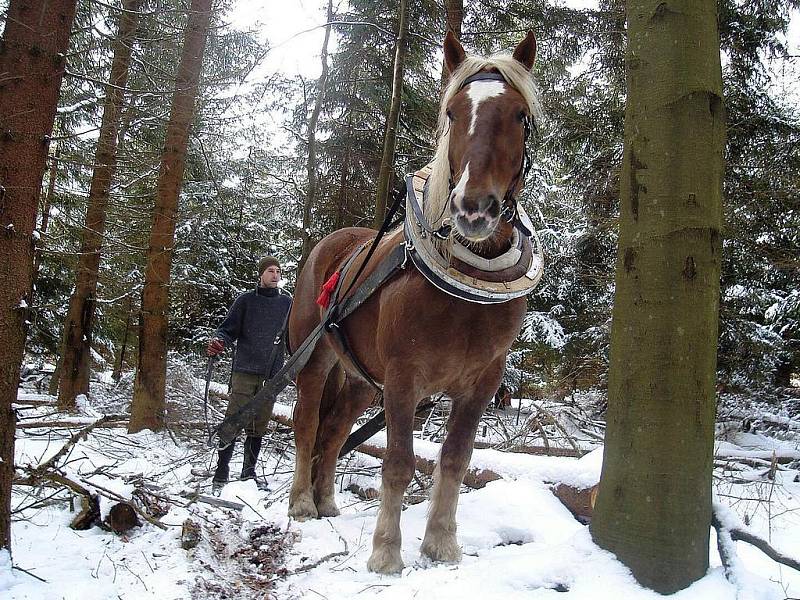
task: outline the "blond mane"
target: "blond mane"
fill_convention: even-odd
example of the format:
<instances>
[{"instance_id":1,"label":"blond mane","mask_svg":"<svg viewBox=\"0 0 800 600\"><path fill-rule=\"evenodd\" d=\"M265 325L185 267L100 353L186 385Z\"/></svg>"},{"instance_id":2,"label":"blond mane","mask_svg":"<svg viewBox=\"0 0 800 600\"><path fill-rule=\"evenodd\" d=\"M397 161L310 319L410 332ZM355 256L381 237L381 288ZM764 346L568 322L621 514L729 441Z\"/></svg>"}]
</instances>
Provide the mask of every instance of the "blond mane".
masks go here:
<instances>
[{"instance_id":1,"label":"blond mane","mask_svg":"<svg viewBox=\"0 0 800 600\"><path fill-rule=\"evenodd\" d=\"M515 88L523 97L533 118L538 121L542 117L542 112L538 89L529 71L519 62L509 55L495 55L487 58L472 56L468 56L452 75L444 92L440 108L438 122L438 140L436 152L431 165L431 173L428 179L428 193L424 208L425 216L434 228L438 228L448 214L447 203L450 191L449 183L450 177L450 169L448 157L449 145L449 124L446 112L448 103L460 90L466 80L471 76L481 71L493 68L497 69L511 86Z\"/></svg>"}]
</instances>

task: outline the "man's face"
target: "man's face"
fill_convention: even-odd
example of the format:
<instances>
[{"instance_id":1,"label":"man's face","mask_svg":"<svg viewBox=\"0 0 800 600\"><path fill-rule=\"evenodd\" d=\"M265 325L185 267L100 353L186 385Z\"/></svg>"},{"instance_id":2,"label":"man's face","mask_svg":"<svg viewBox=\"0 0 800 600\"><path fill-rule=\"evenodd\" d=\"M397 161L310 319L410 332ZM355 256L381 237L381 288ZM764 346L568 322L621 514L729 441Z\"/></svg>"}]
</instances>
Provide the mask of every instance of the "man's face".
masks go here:
<instances>
[{"instance_id":1,"label":"man's face","mask_svg":"<svg viewBox=\"0 0 800 600\"><path fill-rule=\"evenodd\" d=\"M281 272L279 266L269 266L262 274L260 278L260 286L266 288L276 288L281 278Z\"/></svg>"}]
</instances>

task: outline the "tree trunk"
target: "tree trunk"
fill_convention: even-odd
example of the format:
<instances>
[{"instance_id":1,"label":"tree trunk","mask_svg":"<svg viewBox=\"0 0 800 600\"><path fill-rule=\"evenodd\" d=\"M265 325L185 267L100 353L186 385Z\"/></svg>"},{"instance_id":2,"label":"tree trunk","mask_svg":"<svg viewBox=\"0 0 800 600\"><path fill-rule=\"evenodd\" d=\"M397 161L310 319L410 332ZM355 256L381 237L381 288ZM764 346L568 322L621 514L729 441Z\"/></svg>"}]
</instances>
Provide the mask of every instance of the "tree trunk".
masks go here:
<instances>
[{"instance_id":1,"label":"tree trunk","mask_svg":"<svg viewBox=\"0 0 800 600\"><path fill-rule=\"evenodd\" d=\"M682 1L665 4L628 0L627 97L616 286L611 337L608 423L602 475L592 529L595 541L628 565L639 582L661 593L673 593L705 575L708 566L720 264L721 195L725 125L715 1Z\"/></svg>"},{"instance_id":2,"label":"tree trunk","mask_svg":"<svg viewBox=\"0 0 800 600\"><path fill-rule=\"evenodd\" d=\"M190 127L193 117L200 73L208 34L211 10L211 0L192 0L182 54L178 69L170 117L167 127L165 146L160 168L152 228L148 246L144 288L142 295L138 357L129 428L131 433L145 429L160 430L164 425L166 379L167 338L170 274L174 243L175 223L179 195L183 181Z\"/></svg>"},{"instance_id":3,"label":"tree trunk","mask_svg":"<svg viewBox=\"0 0 800 600\"><path fill-rule=\"evenodd\" d=\"M116 170L117 138L121 119L125 89L127 83L131 54L139 18L138 11L142 0L123 0L109 81L107 85L99 138L95 153L94 166L82 236L81 251L76 271L76 285L71 297L63 331L63 359L59 389L58 404L60 410L75 410L76 395L88 393L91 361L90 351L95 313L96 294L110 188Z\"/></svg>"},{"instance_id":4,"label":"tree trunk","mask_svg":"<svg viewBox=\"0 0 800 600\"><path fill-rule=\"evenodd\" d=\"M378 179L377 194L373 225L375 229L379 229L383 222L385 215L394 166L394 156L402 95L402 82L404 74L404 66L407 49L406 41L408 29L408 0L400 0L400 13L393 74L392 95L385 136L380 170Z\"/></svg>"},{"instance_id":5,"label":"tree trunk","mask_svg":"<svg viewBox=\"0 0 800 600\"><path fill-rule=\"evenodd\" d=\"M356 92L358 76L358 69L353 74L353 80L351 86L348 103L349 107L347 119L346 132L346 145L342 155L341 166L339 174L339 188L336 203L336 210L335 229L342 229L346 224L350 224L346 217L349 213L350 209L349 204L350 195L348 192L348 183L351 166L354 141L353 126L355 111L354 109L357 97Z\"/></svg>"},{"instance_id":6,"label":"tree trunk","mask_svg":"<svg viewBox=\"0 0 800 600\"><path fill-rule=\"evenodd\" d=\"M13 473L15 418L11 403L16 399L27 329L29 294L31 290L35 230L38 204L63 73L65 68L65 56L76 7L76 0L23 1L11 0L0 46L0 174L0 349L0 491L0 548L10 549L10 504Z\"/></svg>"},{"instance_id":7,"label":"tree trunk","mask_svg":"<svg viewBox=\"0 0 800 600\"><path fill-rule=\"evenodd\" d=\"M123 370L131 323L133 311L133 303L132 296L128 296L128 305L125 326L119 353L118 359L115 363L115 366L112 373L112 379L115 381L119 381Z\"/></svg>"},{"instance_id":8,"label":"tree trunk","mask_svg":"<svg viewBox=\"0 0 800 600\"><path fill-rule=\"evenodd\" d=\"M42 257L42 238L46 235L49 224L49 215L55 191L55 182L57 177L60 148L58 145L55 154L50 160L51 161L48 178L48 186L44 201L42 208L42 218L35 241L33 262L32 281L30 296L31 299L29 303L34 314L31 316L36 317L36 301L35 294Z\"/></svg>"},{"instance_id":9,"label":"tree trunk","mask_svg":"<svg viewBox=\"0 0 800 600\"><path fill-rule=\"evenodd\" d=\"M317 194L316 128L325 96L328 74L328 46L331 26L326 26L325 33L321 54L322 71L317 84L317 95L314 108L308 126L307 191L303 209L302 252L298 267L297 273L300 273L313 247L311 231L311 210ZM333 19L332 0L329 0L327 10L327 22L330 23Z\"/></svg>"},{"instance_id":10,"label":"tree trunk","mask_svg":"<svg viewBox=\"0 0 800 600\"><path fill-rule=\"evenodd\" d=\"M463 0L445 0L444 4L445 8L446 26L445 34L449 31L453 32L456 38L460 40L464 13ZM443 91L447 84L450 74L447 68L446 63L443 58L441 81L441 88Z\"/></svg>"}]
</instances>

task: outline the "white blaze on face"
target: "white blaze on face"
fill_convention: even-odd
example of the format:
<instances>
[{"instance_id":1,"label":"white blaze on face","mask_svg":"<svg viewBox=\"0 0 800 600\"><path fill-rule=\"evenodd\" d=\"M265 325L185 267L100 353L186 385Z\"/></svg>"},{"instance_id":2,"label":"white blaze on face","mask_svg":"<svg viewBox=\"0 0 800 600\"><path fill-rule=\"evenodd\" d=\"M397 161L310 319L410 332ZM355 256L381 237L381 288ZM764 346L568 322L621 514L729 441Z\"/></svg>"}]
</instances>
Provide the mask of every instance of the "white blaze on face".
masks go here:
<instances>
[{"instance_id":1,"label":"white blaze on face","mask_svg":"<svg viewBox=\"0 0 800 600\"><path fill-rule=\"evenodd\" d=\"M471 101L472 113L469 131L469 135L473 135L475 130L479 107L482 102L493 97L503 94L505 90L505 83L498 81L476 81L471 83L466 92Z\"/></svg>"}]
</instances>

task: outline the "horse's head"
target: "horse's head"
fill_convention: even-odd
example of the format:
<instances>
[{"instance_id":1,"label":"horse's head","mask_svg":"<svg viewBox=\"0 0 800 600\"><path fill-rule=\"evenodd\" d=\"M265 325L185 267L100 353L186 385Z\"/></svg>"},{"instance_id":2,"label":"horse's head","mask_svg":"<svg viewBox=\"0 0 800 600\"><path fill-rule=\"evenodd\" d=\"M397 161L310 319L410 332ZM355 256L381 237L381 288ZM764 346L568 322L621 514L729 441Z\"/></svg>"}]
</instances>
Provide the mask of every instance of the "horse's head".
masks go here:
<instances>
[{"instance_id":1,"label":"horse's head","mask_svg":"<svg viewBox=\"0 0 800 600\"><path fill-rule=\"evenodd\" d=\"M534 112L539 107L530 73L535 59L537 41L530 31L511 56L486 59L467 57L461 45L452 33L448 33L444 46L445 61L452 75L450 84L444 95L441 122L447 139L446 158L449 168L449 194L446 207L455 228L467 240L478 242L491 237L503 220L503 212L513 208L514 198L523 184L526 134Z\"/></svg>"}]
</instances>

